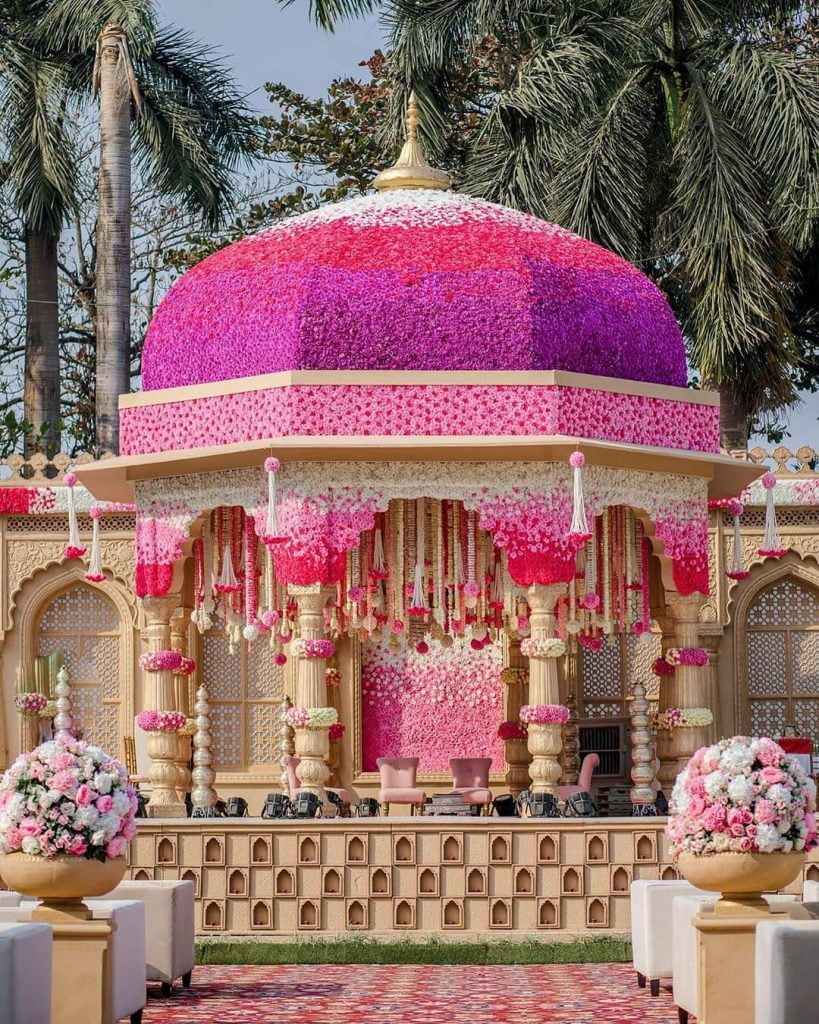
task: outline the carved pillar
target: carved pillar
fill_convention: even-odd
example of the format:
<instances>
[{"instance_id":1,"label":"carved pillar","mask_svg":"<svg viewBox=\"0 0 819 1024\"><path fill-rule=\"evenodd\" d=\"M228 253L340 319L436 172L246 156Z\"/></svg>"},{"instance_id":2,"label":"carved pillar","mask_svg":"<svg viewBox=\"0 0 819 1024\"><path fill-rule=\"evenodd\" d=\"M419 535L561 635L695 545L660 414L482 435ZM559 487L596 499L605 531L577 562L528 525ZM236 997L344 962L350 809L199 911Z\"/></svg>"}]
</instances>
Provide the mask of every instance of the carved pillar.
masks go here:
<instances>
[{"instance_id":1,"label":"carved pillar","mask_svg":"<svg viewBox=\"0 0 819 1024\"><path fill-rule=\"evenodd\" d=\"M565 666L565 682L566 696L565 703L569 710L569 718L562 730L562 743L561 762L563 774L562 779L564 785L574 785L578 782L580 767L580 748L578 718L578 704L576 695L579 691L580 677L580 665L579 646L575 636L568 636L566 641L567 647Z\"/></svg>"},{"instance_id":2,"label":"carved pillar","mask_svg":"<svg viewBox=\"0 0 819 1024\"><path fill-rule=\"evenodd\" d=\"M657 777L664 794L669 798L677 773L677 762L671 733L663 729L658 729L656 736L656 756L660 763ZM669 708L679 706L677 694L677 684L676 673L669 676L660 676L658 686L658 712L661 714ZM661 638L661 656L664 657L668 649L677 646L674 631L673 621L669 618L658 617L663 630Z\"/></svg>"},{"instance_id":3,"label":"carved pillar","mask_svg":"<svg viewBox=\"0 0 819 1024\"><path fill-rule=\"evenodd\" d=\"M533 757L529 772L532 782L531 789L535 792L548 792L556 795L561 773L559 757L561 750L561 724L530 723L528 727L528 748ZM555 604L566 588L564 584L548 585L533 584L528 590L531 636L533 640L542 640L556 637ZM530 657L529 662L529 703L534 704L559 704L560 692L557 658Z\"/></svg>"},{"instance_id":4,"label":"carved pillar","mask_svg":"<svg viewBox=\"0 0 819 1024\"><path fill-rule=\"evenodd\" d=\"M279 750L280 762L282 769L280 777L280 787L285 796L290 796L289 777L283 762L284 756L293 756L295 752L295 732L292 726L287 721L287 712L293 705L289 696L285 696L280 706L280 733Z\"/></svg>"},{"instance_id":5,"label":"carved pillar","mask_svg":"<svg viewBox=\"0 0 819 1024\"><path fill-rule=\"evenodd\" d=\"M9 759L8 743L7 740L8 735L5 708L5 703L2 697L3 661L3 647L5 634L0 630L0 772L3 772L8 767Z\"/></svg>"},{"instance_id":6,"label":"carved pillar","mask_svg":"<svg viewBox=\"0 0 819 1024\"><path fill-rule=\"evenodd\" d=\"M649 708L644 685L639 679L634 683L631 704L631 728L632 760L631 777L634 784L630 791L633 813L638 816L643 816L656 813L655 805L656 793L653 783L655 778L654 759L649 714Z\"/></svg>"},{"instance_id":7,"label":"carved pillar","mask_svg":"<svg viewBox=\"0 0 819 1024\"><path fill-rule=\"evenodd\" d=\"M207 698L207 692L204 684L198 691L195 707L196 731L193 740L194 747L192 780L193 786L191 793L193 809L192 817L211 817L215 814L214 809L218 796L213 786L215 774L212 768L210 707Z\"/></svg>"},{"instance_id":8,"label":"carved pillar","mask_svg":"<svg viewBox=\"0 0 819 1024\"><path fill-rule=\"evenodd\" d=\"M525 739L509 739L504 742L507 769L505 780L510 791L515 797L529 786L529 767L531 756ZM528 702L528 682L521 682L504 687L505 717L506 721L518 721L521 707ZM510 667L528 675L527 659L520 653L520 640L508 640L506 664Z\"/></svg>"},{"instance_id":9,"label":"carved pillar","mask_svg":"<svg viewBox=\"0 0 819 1024\"><path fill-rule=\"evenodd\" d=\"M674 621L675 631L675 646L679 648L690 648L699 646L699 610L705 599L700 593L685 596L670 592L667 596L668 607ZM681 709L709 706L709 666L677 665L674 674L678 704ZM671 746L676 762L677 773L683 769L694 752L709 741L712 730L708 728L682 727L671 731Z\"/></svg>"},{"instance_id":10,"label":"carved pillar","mask_svg":"<svg viewBox=\"0 0 819 1024\"><path fill-rule=\"evenodd\" d=\"M188 654L191 609L180 605L173 609L170 622L170 649L177 651L187 658ZM178 795L183 802L191 787L191 735L177 734L177 750L175 761L177 771ZM180 711L190 717L192 708L190 696L194 677L181 673L173 673L174 710Z\"/></svg>"},{"instance_id":11,"label":"carved pillar","mask_svg":"<svg viewBox=\"0 0 819 1024\"><path fill-rule=\"evenodd\" d=\"M322 801L326 813L332 813L332 807L327 800L324 788L330 773L325 762L329 752L328 727L315 728L295 727L295 753L301 760L296 772L300 784L300 790L316 793ZM324 614L325 606L335 593L335 589L317 584L309 586L289 586L289 592L296 600L299 635L302 640L325 639ZM296 668L297 705L307 708L322 708L327 706L326 670L327 658L298 657Z\"/></svg>"},{"instance_id":12,"label":"carved pillar","mask_svg":"<svg viewBox=\"0 0 819 1024\"><path fill-rule=\"evenodd\" d=\"M708 736L706 742L713 743L718 736L726 735L726 724L722 721L719 678L719 653L723 638L723 628L710 623L707 627L700 626L699 645L709 653L709 663L704 670L707 675L707 691L708 697L703 706L711 709L714 717L713 723L704 730ZM727 735L733 734L728 730Z\"/></svg>"},{"instance_id":13,"label":"carved pillar","mask_svg":"<svg viewBox=\"0 0 819 1024\"><path fill-rule=\"evenodd\" d=\"M178 753L178 736L169 733L149 732L148 737L148 754L151 759L150 776L152 790L147 810L150 817L186 817L184 802L179 796L179 779L176 764ZM143 633L149 654L171 649L171 618L179 603L177 594L164 597L150 597L143 599L145 622ZM167 670L157 671L143 671L143 694L142 705L145 710L175 710L174 674Z\"/></svg>"},{"instance_id":14,"label":"carved pillar","mask_svg":"<svg viewBox=\"0 0 819 1024\"><path fill-rule=\"evenodd\" d=\"M331 787L341 788L340 772L341 762L341 746L343 741L339 739L330 739L327 762L330 772L328 782ZM327 706L333 706L341 719L340 685L326 687L327 699Z\"/></svg>"}]
</instances>

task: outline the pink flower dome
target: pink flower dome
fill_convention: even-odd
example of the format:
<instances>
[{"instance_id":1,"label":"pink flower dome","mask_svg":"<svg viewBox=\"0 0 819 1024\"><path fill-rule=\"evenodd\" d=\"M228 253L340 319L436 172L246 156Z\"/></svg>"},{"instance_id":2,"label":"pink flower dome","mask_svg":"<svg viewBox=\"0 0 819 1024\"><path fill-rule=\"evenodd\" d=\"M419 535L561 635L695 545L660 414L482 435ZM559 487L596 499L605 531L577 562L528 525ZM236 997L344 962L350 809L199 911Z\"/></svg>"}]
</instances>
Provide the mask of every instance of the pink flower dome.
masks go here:
<instances>
[{"instance_id":1,"label":"pink flower dome","mask_svg":"<svg viewBox=\"0 0 819 1024\"><path fill-rule=\"evenodd\" d=\"M622 258L559 227L505 207L446 191L394 190L345 201L291 219L220 250L187 272L169 291L152 320L144 346L142 381L145 391L292 370L562 370L677 386L686 385L685 349L681 333L665 297L647 277Z\"/></svg>"}]
</instances>

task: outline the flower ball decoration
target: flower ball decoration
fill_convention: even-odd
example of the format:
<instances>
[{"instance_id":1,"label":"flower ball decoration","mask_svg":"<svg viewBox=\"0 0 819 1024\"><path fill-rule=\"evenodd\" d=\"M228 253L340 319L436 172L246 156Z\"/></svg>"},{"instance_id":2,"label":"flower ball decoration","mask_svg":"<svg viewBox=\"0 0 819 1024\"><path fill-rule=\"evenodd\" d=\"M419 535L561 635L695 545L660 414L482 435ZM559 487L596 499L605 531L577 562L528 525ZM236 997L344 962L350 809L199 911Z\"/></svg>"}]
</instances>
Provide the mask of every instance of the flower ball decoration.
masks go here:
<instances>
[{"instance_id":1,"label":"flower ball decoration","mask_svg":"<svg viewBox=\"0 0 819 1024\"><path fill-rule=\"evenodd\" d=\"M188 719L186 715L179 711L161 711L147 710L139 713L136 720L138 727L144 732L182 732L187 728Z\"/></svg>"},{"instance_id":2,"label":"flower ball decoration","mask_svg":"<svg viewBox=\"0 0 819 1024\"><path fill-rule=\"evenodd\" d=\"M563 705L551 704L540 704L530 705L522 705L520 712L520 721L528 725L533 724L565 724L569 718L569 709Z\"/></svg>"},{"instance_id":3,"label":"flower ball decoration","mask_svg":"<svg viewBox=\"0 0 819 1024\"><path fill-rule=\"evenodd\" d=\"M286 720L289 725L300 728L329 728L338 722L338 712L334 707L308 708L301 706L293 706L286 712Z\"/></svg>"},{"instance_id":4,"label":"flower ball decoration","mask_svg":"<svg viewBox=\"0 0 819 1024\"><path fill-rule=\"evenodd\" d=\"M25 715L34 715L39 716L46 707L48 703L47 698L42 694L35 692L30 692L26 693L18 693L13 700L19 713Z\"/></svg>"},{"instance_id":5,"label":"flower ball decoration","mask_svg":"<svg viewBox=\"0 0 819 1024\"><path fill-rule=\"evenodd\" d=\"M122 856L128 843L136 833L135 815L137 808L136 790L129 784L125 767L98 747L62 734L29 752L20 755L0 780L0 854L21 853L51 860L60 854L101 861Z\"/></svg>"},{"instance_id":6,"label":"flower ball decoration","mask_svg":"<svg viewBox=\"0 0 819 1024\"><path fill-rule=\"evenodd\" d=\"M180 277L160 304L146 337L141 371L145 391L292 370L564 370L681 386L686 384L685 349L681 333L665 297L641 271L612 253L565 230L521 212L452 192L397 190L348 200L290 219L220 250Z\"/></svg>"},{"instance_id":7,"label":"flower ball decoration","mask_svg":"<svg viewBox=\"0 0 819 1024\"><path fill-rule=\"evenodd\" d=\"M674 785L670 805L670 818L666 827L672 857L687 852L698 856L728 852L750 853L809 852L817 845L815 810L816 790L812 779L807 776L796 758L788 755L771 739L735 737L696 751Z\"/></svg>"}]
</instances>

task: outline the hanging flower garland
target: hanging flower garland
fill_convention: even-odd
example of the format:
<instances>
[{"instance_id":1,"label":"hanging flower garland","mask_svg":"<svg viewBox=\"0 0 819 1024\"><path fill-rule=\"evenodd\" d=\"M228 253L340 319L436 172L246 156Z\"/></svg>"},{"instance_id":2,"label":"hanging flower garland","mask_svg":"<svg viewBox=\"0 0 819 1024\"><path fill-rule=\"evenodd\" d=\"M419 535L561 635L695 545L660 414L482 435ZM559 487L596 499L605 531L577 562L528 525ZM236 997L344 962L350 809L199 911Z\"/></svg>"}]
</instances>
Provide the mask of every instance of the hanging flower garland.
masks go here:
<instances>
[{"instance_id":1,"label":"hanging flower garland","mask_svg":"<svg viewBox=\"0 0 819 1024\"><path fill-rule=\"evenodd\" d=\"M139 664L143 671L153 672L170 671L176 674L191 675L195 671L196 665L195 661L182 655L179 651L171 650L162 650L157 652L146 652L139 656Z\"/></svg>"},{"instance_id":2,"label":"hanging flower garland","mask_svg":"<svg viewBox=\"0 0 819 1024\"><path fill-rule=\"evenodd\" d=\"M63 558L72 559L82 558L85 554L87 549L82 543L79 535L78 522L74 489L78 481L77 475L72 470L64 473L63 482L68 489L68 495L67 499L68 509L69 534L68 541L63 551Z\"/></svg>"},{"instance_id":3,"label":"hanging flower garland","mask_svg":"<svg viewBox=\"0 0 819 1024\"><path fill-rule=\"evenodd\" d=\"M777 485L777 479L773 473L769 472L763 475L761 482L766 492L766 506L765 531L762 545L758 550L759 556L766 557L781 558L787 553L787 549L783 545L779 535L774 499L774 489Z\"/></svg>"},{"instance_id":4,"label":"hanging flower garland","mask_svg":"<svg viewBox=\"0 0 819 1024\"><path fill-rule=\"evenodd\" d=\"M528 735L527 727L521 721L503 721L499 726L497 731L497 735L500 739L505 741L509 740L526 739Z\"/></svg>"},{"instance_id":5,"label":"hanging flower garland","mask_svg":"<svg viewBox=\"0 0 819 1024\"><path fill-rule=\"evenodd\" d=\"M501 670L500 676L501 682L507 686L524 685L529 681L529 673L525 668L511 667L508 666Z\"/></svg>"},{"instance_id":6,"label":"hanging flower garland","mask_svg":"<svg viewBox=\"0 0 819 1024\"><path fill-rule=\"evenodd\" d=\"M531 658L557 658L563 656L566 651L566 647L565 642L561 639L556 637L550 638L536 638L528 637L521 641L521 653L525 656Z\"/></svg>"},{"instance_id":7,"label":"hanging flower garland","mask_svg":"<svg viewBox=\"0 0 819 1024\"><path fill-rule=\"evenodd\" d=\"M336 666L327 666L325 673L325 682L327 686L339 686L342 680L340 671Z\"/></svg>"},{"instance_id":8,"label":"hanging flower garland","mask_svg":"<svg viewBox=\"0 0 819 1024\"><path fill-rule=\"evenodd\" d=\"M293 706L286 712L286 721L290 726L302 728L326 728L338 723L338 712L334 707L308 708L301 706Z\"/></svg>"},{"instance_id":9,"label":"hanging flower garland","mask_svg":"<svg viewBox=\"0 0 819 1024\"><path fill-rule=\"evenodd\" d=\"M590 651L595 653L601 651L604 644L603 636L584 633L578 636L578 642L581 646Z\"/></svg>"},{"instance_id":10,"label":"hanging flower garland","mask_svg":"<svg viewBox=\"0 0 819 1024\"><path fill-rule=\"evenodd\" d=\"M731 499L728 509L733 517L733 546L731 567L726 572L726 576L730 579L738 581L748 578L750 572L744 568L742 557L742 548L740 524L740 518L744 510L744 506L739 500Z\"/></svg>"},{"instance_id":11,"label":"hanging flower garland","mask_svg":"<svg viewBox=\"0 0 819 1024\"><path fill-rule=\"evenodd\" d=\"M146 710L138 714L136 721L139 728L146 732L180 732L186 727L188 719L186 715L179 711L156 711Z\"/></svg>"},{"instance_id":12,"label":"hanging flower garland","mask_svg":"<svg viewBox=\"0 0 819 1024\"><path fill-rule=\"evenodd\" d=\"M100 519L103 514L103 507L94 504L88 513L92 519L92 541L88 569L84 575L85 581L96 583L104 582L106 578L102 568L101 557L101 546Z\"/></svg>"},{"instance_id":13,"label":"hanging flower garland","mask_svg":"<svg viewBox=\"0 0 819 1024\"><path fill-rule=\"evenodd\" d=\"M704 666L708 664L709 660L708 652L702 648L669 648L665 654L665 661L672 666Z\"/></svg>"},{"instance_id":14,"label":"hanging flower garland","mask_svg":"<svg viewBox=\"0 0 819 1024\"><path fill-rule=\"evenodd\" d=\"M522 705L519 715L521 722L528 724L565 724L569 717L569 709L565 706L557 704L540 704L530 705Z\"/></svg>"},{"instance_id":15,"label":"hanging flower garland","mask_svg":"<svg viewBox=\"0 0 819 1024\"><path fill-rule=\"evenodd\" d=\"M295 657L305 657L310 658L325 659L333 657L336 652L336 646L333 640L326 638L314 638L310 639L296 638L291 641L290 646L291 654Z\"/></svg>"},{"instance_id":16,"label":"hanging flower garland","mask_svg":"<svg viewBox=\"0 0 819 1024\"><path fill-rule=\"evenodd\" d=\"M14 699L15 706L21 715L26 715L39 716L48 703L47 699L43 694L36 692L17 693Z\"/></svg>"},{"instance_id":17,"label":"hanging flower garland","mask_svg":"<svg viewBox=\"0 0 819 1024\"><path fill-rule=\"evenodd\" d=\"M691 728L706 727L713 723L713 714L710 709L699 707L683 709L675 706L658 713L654 717L654 728L658 730L671 731L676 728Z\"/></svg>"}]
</instances>

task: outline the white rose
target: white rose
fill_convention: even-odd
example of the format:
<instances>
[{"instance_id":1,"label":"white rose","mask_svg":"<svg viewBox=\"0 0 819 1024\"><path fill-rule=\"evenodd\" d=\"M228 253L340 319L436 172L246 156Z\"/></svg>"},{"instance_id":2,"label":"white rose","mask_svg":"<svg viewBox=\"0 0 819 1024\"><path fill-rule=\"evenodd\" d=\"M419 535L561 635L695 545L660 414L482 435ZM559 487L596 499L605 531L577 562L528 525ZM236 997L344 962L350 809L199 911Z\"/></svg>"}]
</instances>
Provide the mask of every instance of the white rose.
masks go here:
<instances>
[{"instance_id":1,"label":"white rose","mask_svg":"<svg viewBox=\"0 0 819 1024\"><path fill-rule=\"evenodd\" d=\"M97 846L102 846L107 843L106 832L102 829L93 832L91 836L91 844Z\"/></svg>"},{"instance_id":2,"label":"white rose","mask_svg":"<svg viewBox=\"0 0 819 1024\"><path fill-rule=\"evenodd\" d=\"M99 818L99 813L94 806L89 805L84 807L79 807L75 813L74 818L75 823L83 828L92 828L96 826Z\"/></svg>"},{"instance_id":3,"label":"white rose","mask_svg":"<svg viewBox=\"0 0 819 1024\"><path fill-rule=\"evenodd\" d=\"M788 818L784 818L778 822L777 828L779 833L783 835L791 830L792 826L792 821Z\"/></svg>"},{"instance_id":4,"label":"white rose","mask_svg":"<svg viewBox=\"0 0 819 1024\"><path fill-rule=\"evenodd\" d=\"M31 855L36 855L40 853L40 844L38 839L34 837L28 836L23 838L21 846L22 852Z\"/></svg>"},{"instance_id":5,"label":"white rose","mask_svg":"<svg viewBox=\"0 0 819 1024\"><path fill-rule=\"evenodd\" d=\"M774 852L779 848L782 841L777 829L770 825L757 825L756 842L759 852L768 853Z\"/></svg>"},{"instance_id":6,"label":"white rose","mask_svg":"<svg viewBox=\"0 0 819 1024\"><path fill-rule=\"evenodd\" d=\"M728 836L723 833L715 833L711 836L714 848L718 852L722 852L728 849L730 841Z\"/></svg>"},{"instance_id":7,"label":"white rose","mask_svg":"<svg viewBox=\"0 0 819 1024\"><path fill-rule=\"evenodd\" d=\"M742 773L745 768L750 768L753 763L755 755L748 747L733 747L724 751L720 758L720 767L731 775Z\"/></svg>"},{"instance_id":8,"label":"white rose","mask_svg":"<svg viewBox=\"0 0 819 1024\"><path fill-rule=\"evenodd\" d=\"M708 796L714 798L723 795L727 787L729 780L728 775L721 771L715 771L705 777L705 789Z\"/></svg>"},{"instance_id":9,"label":"white rose","mask_svg":"<svg viewBox=\"0 0 819 1024\"><path fill-rule=\"evenodd\" d=\"M769 787L765 795L767 799L777 804L781 804L786 805L791 803L791 792L787 787L781 784L776 784Z\"/></svg>"},{"instance_id":10,"label":"white rose","mask_svg":"<svg viewBox=\"0 0 819 1024\"><path fill-rule=\"evenodd\" d=\"M93 786L99 794L106 795L110 792L112 784L112 775L102 772L95 775L93 781Z\"/></svg>"},{"instance_id":11,"label":"white rose","mask_svg":"<svg viewBox=\"0 0 819 1024\"><path fill-rule=\"evenodd\" d=\"M115 836L119 828L120 822L120 815L114 810L106 813L100 818L99 825L105 832L107 841Z\"/></svg>"},{"instance_id":12,"label":"white rose","mask_svg":"<svg viewBox=\"0 0 819 1024\"><path fill-rule=\"evenodd\" d=\"M738 776L730 780L728 787L728 794L732 802L737 805L744 806L752 803L754 795L754 789L751 781L743 776Z\"/></svg>"},{"instance_id":13,"label":"white rose","mask_svg":"<svg viewBox=\"0 0 819 1024\"><path fill-rule=\"evenodd\" d=\"M130 799L125 791L119 790L113 794L113 808L121 818L125 816L130 812Z\"/></svg>"}]
</instances>

